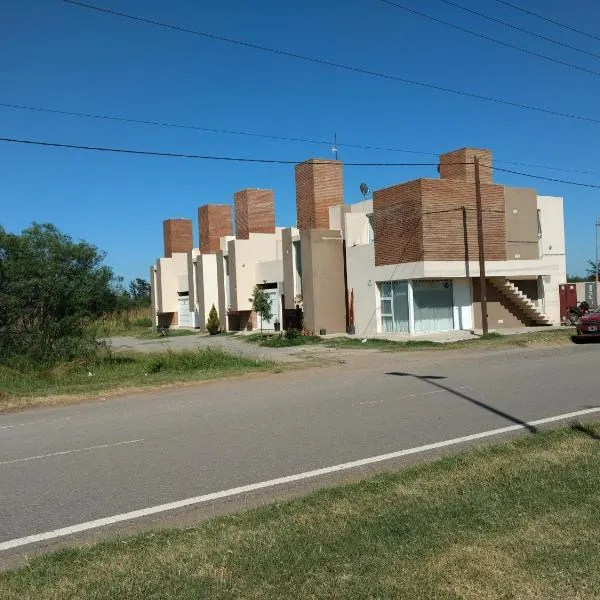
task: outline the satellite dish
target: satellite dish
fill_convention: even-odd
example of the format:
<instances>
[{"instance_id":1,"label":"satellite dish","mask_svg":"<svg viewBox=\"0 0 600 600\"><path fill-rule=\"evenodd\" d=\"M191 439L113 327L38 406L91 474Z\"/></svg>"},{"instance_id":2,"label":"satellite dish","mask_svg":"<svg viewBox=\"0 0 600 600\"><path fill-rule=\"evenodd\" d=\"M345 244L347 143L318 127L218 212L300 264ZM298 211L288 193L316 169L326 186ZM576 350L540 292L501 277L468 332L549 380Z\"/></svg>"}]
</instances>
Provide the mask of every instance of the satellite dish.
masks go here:
<instances>
[{"instance_id":1,"label":"satellite dish","mask_svg":"<svg viewBox=\"0 0 600 600\"><path fill-rule=\"evenodd\" d=\"M363 182L363 183L360 184L360 190L364 198L366 198L369 192L369 188L367 184Z\"/></svg>"}]
</instances>

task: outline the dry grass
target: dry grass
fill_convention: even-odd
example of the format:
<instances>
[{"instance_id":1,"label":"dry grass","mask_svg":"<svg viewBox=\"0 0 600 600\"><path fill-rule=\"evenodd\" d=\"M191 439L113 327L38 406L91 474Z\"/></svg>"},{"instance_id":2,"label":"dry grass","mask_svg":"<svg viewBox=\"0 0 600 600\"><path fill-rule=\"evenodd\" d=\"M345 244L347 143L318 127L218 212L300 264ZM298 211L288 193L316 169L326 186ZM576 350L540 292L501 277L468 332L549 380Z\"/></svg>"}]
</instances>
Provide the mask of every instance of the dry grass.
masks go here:
<instances>
[{"instance_id":1,"label":"dry grass","mask_svg":"<svg viewBox=\"0 0 600 600\"><path fill-rule=\"evenodd\" d=\"M25 569L0 575L0 597L7 600L60 599L232 599L404 599L588 599L600 597L599 543L597 529L600 516L600 441L580 431L569 429L529 436L514 442L474 451L426 465L319 492L304 498L202 523L191 529L158 531L37 558ZM599 425L587 431L596 436Z\"/></svg>"}]
</instances>

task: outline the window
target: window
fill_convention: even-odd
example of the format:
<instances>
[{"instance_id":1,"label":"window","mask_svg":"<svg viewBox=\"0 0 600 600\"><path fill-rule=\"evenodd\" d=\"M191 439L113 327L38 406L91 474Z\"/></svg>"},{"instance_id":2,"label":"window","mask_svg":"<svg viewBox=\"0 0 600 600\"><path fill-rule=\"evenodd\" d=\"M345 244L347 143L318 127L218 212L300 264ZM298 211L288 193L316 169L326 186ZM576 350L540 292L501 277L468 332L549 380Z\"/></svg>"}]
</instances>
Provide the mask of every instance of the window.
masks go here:
<instances>
[{"instance_id":1,"label":"window","mask_svg":"<svg viewBox=\"0 0 600 600\"><path fill-rule=\"evenodd\" d=\"M408 288L408 282L404 281L394 281L392 282L383 282L379 284L381 313L381 331L384 333L409 333L409 327Z\"/></svg>"},{"instance_id":2,"label":"window","mask_svg":"<svg viewBox=\"0 0 600 600\"><path fill-rule=\"evenodd\" d=\"M301 295L302 291L302 265L301 246L300 241L293 241L294 274L294 295L297 296Z\"/></svg>"},{"instance_id":3,"label":"window","mask_svg":"<svg viewBox=\"0 0 600 600\"><path fill-rule=\"evenodd\" d=\"M541 216L541 212L540 209L537 209L537 230L538 238L539 240L542 236Z\"/></svg>"},{"instance_id":4,"label":"window","mask_svg":"<svg viewBox=\"0 0 600 600\"><path fill-rule=\"evenodd\" d=\"M373 244L375 239L374 228L374 216L373 214L369 214L367 215L368 221L368 244Z\"/></svg>"},{"instance_id":5,"label":"window","mask_svg":"<svg viewBox=\"0 0 600 600\"><path fill-rule=\"evenodd\" d=\"M452 282L448 280L418 280L413 282L413 296L415 328L415 332L448 331L454 329L453 306L453 295Z\"/></svg>"}]
</instances>

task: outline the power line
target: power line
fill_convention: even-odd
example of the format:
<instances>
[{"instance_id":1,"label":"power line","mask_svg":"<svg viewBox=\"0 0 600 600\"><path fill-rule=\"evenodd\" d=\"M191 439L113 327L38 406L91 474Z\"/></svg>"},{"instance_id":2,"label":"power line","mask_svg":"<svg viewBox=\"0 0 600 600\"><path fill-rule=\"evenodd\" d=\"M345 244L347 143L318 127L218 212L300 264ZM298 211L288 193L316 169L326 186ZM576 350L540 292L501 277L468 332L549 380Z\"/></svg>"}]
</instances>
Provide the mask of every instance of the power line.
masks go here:
<instances>
[{"instance_id":1,"label":"power line","mask_svg":"<svg viewBox=\"0 0 600 600\"><path fill-rule=\"evenodd\" d=\"M492 42L501 46L516 50L523 53L540 58L547 61L594 75L600 76L600 71L597 71L558 59L515 45L458 25L449 22L420 11L402 5L390 0L379 0L379 1L409 13L417 15L443 25L484 40Z\"/></svg>"},{"instance_id":2,"label":"power line","mask_svg":"<svg viewBox=\"0 0 600 600\"><path fill-rule=\"evenodd\" d=\"M533 105L482 95L471 92L449 88L434 84L401 77L386 73L336 62L321 58L307 56L283 50L264 46L231 38L152 20L88 4L74 0L59 0L65 3L147 24L172 30L199 36L278 55L323 65L347 71L353 72L420 87L499 104L555 116L593 123L600 124L600 118L591 117L547 109Z\"/></svg>"},{"instance_id":3,"label":"power line","mask_svg":"<svg viewBox=\"0 0 600 600\"><path fill-rule=\"evenodd\" d=\"M568 30L598 41L600 41L600 37L562 23L535 12L509 2L505 0L494 0L501 4L530 15Z\"/></svg>"},{"instance_id":4,"label":"power line","mask_svg":"<svg viewBox=\"0 0 600 600\"><path fill-rule=\"evenodd\" d=\"M147 156L222 161L269 164L276 164L295 165L304 161L296 160L270 159L193 154L185 153L175 153L169 152L137 150L133 149L71 144L5 137L0 137L1 142L13 143L49 147L103 152ZM406 163L370 162L349 162L343 164L346 166L379 167L438 166L437 162ZM469 164L462 162L444 163L460 165ZM321 164L329 164L329 160L324 159ZM312 161L318 164L322 161L317 160Z\"/></svg>"},{"instance_id":5,"label":"power line","mask_svg":"<svg viewBox=\"0 0 600 600\"><path fill-rule=\"evenodd\" d=\"M331 146L332 142L327 140L274 135L238 130L212 128L203 126L148 120L119 116L70 111L41 107L13 104L0 102L1 107L78 117L111 120L121 122L140 124L170 128L177 128L182 129L260 138L281 141L308 143ZM390 148L349 143L337 143L337 146L342 147L382 151L437 156L439 153L417 151L408 149Z\"/></svg>"},{"instance_id":6,"label":"power line","mask_svg":"<svg viewBox=\"0 0 600 600\"><path fill-rule=\"evenodd\" d=\"M295 160L269 159L225 156L205 155L182 153L137 150L133 149L71 144L16 138L0 137L0 142L66 149L72 149L132 155L206 160L266 164L296 165L305 161ZM499 171L540 180L590 188L600 189L600 185L552 178L495 167L481 163L481 165ZM438 162L433 163L381 162L347 162L343 166L366 167L391 167L440 166ZM443 165L470 165L475 164L470 162L448 162ZM329 164L331 161L324 159L321 164ZM315 163L320 164L319 159Z\"/></svg>"},{"instance_id":7,"label":"power line","mask_svg":"<svg viewBox=\"0 0 600 600\"><path fill-rule=\"evenodd\" d=\"M146 120L114 115L107 115L63 110L45 107L38 107L0 102L0 107L84 118L99 119L161 127L234 135L280 141L304 143L331 146L331 141L314 138L305 138L290 136L282 136L239 130L213 128L202 126L151 120ZM410 149L338 142L339 147L388 152L403 153L428 156L439 156L442 152L429 152ZM588 175L600 176L598 172L562 167L515 161L496 159L494 163Z\"/></svg>"},{"instance_id":8,"label":"power line","mask_svg":"<svg viewBox=\"0 0 600 600\"><path fill-rule=\"evenodd\" d=\"M596 189L600 189L600 185L595 184L591 184L580 182L576 182L565 180L540 176L528 173L525 173L513 170L505 169L497 167L492 167L489 165L485 165L481 163L482 166L486 166L500 172L508 173L530 178L547 181L551 182L590 188Z\"/></svg>"},{"instance_id":9,"label":"power line","mask_svg":"<svg viewBox=\"0 0 600 600\"><path fill-rule=\"evenodd\" d=\"M561 46L588 56L600 59L600 55L558 40L512 24L484 13L464 6L450 0L439 0L439 1L464 11L478 16L490 21L504 26L556 45Z\"/></svg>"}]
</instances>

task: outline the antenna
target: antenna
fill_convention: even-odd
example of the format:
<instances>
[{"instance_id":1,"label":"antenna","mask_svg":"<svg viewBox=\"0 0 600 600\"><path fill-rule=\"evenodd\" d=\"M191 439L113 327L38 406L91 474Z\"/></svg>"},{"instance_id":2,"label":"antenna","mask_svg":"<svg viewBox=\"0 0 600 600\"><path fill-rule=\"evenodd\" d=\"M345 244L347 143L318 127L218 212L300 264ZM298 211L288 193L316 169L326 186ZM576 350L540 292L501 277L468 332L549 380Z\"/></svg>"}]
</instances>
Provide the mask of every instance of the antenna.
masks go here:
<instances>
[{"instance_id":1,"label":"antenna","mask_svg":"<svg viewBox=\"0 0 600 600\"><path fill-rule=\"evenodd\" d=\"M334 142L332 147L332 151L334 155L335 160L339 159L338 158L337 139L337 135L334 131Z\"/></svg>"},{"instance_id":2,"label":"antenna","mask_svg":"<svg viewBox=\"0 0 600 600\"><path fill-rule=\"evenodd\" d=\"M363 183L360 184L360 191L365 199L366 199L368 194L369 194L369 188L367 184L363 182Z\"/></svg>"}]
</instances>

